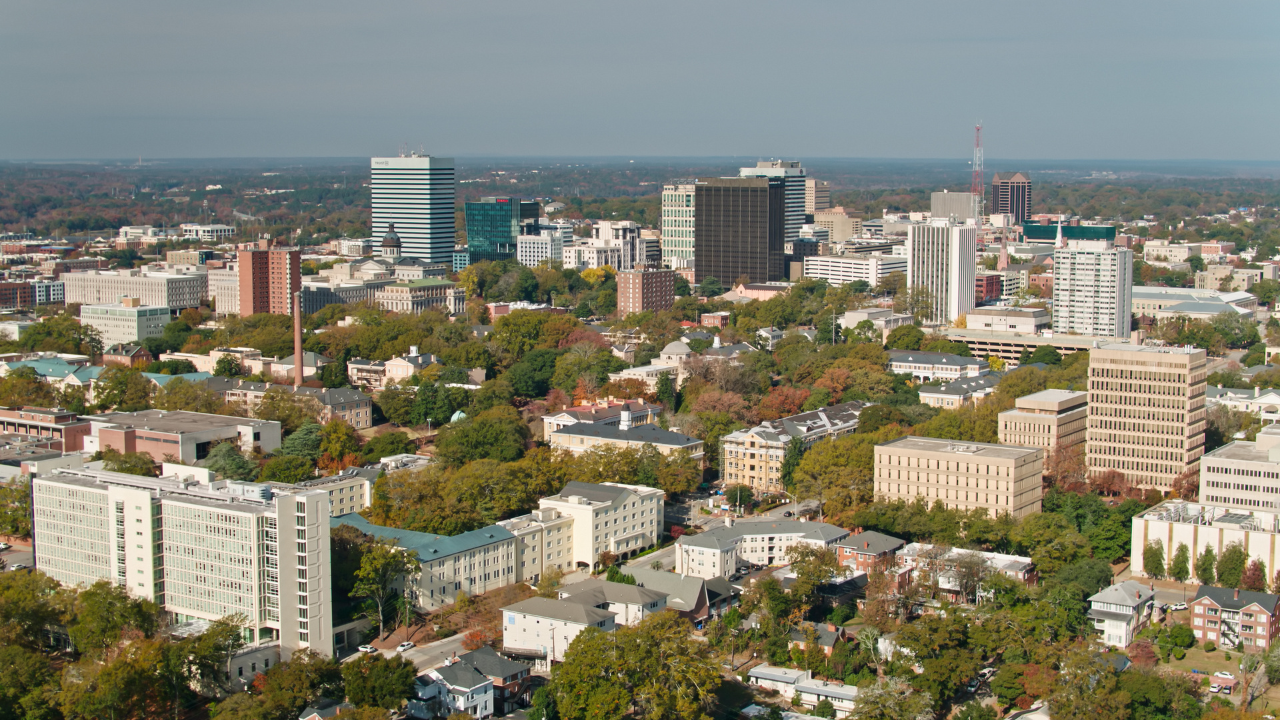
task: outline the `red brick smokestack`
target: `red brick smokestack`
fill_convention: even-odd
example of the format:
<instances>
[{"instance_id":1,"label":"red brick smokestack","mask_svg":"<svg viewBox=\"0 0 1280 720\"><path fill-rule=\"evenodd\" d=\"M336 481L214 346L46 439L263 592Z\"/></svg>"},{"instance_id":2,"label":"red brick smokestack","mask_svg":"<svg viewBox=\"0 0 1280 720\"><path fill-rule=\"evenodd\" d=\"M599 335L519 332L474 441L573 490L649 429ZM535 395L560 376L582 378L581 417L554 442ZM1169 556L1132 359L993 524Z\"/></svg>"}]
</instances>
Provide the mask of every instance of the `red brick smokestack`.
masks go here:
<instances>
[{"instance_id":1,"label":"red brick smokestack","mask_svg":"<svg viewBox=\"0 0 1280 720\"><path fill-rule=\"evenodd\" d=\"M300 299L301 293L296 291L293 295L294 341L295 377L295 387L300 387L304 381L304 360L302 340L302 327L301 322Z\"/></svg>"}]
</instances>

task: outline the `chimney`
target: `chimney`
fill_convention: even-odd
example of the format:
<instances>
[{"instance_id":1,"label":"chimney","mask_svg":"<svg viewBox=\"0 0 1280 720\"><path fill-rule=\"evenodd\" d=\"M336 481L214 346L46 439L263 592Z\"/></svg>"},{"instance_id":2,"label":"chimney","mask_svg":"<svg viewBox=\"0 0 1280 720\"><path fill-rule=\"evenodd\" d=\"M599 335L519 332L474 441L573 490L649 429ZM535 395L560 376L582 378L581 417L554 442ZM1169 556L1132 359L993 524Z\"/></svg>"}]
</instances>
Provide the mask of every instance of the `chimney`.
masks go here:
<instances>
[{"instance_id":1,"label":"chimney","mask_svg":"<svg viewBox=\"0 0 1280 720\"><path fill-rule=\"evenodd\" d=\"M1238 588L1234 590L1234 599L1237 600L1239 599L1239 590Z\"/></svg>"},{"instance_id":2,"label":"chimney","mask_svg":"<svg viewBox=\"0 0 1280 720\"><path fill-rule=\"evenodd\" d=\"M411 345L409 349L409 357L415 357L419 355L419 347L416 345Z\"/></svg>"},{"instance_id":3,"label":"chimney","mask_svg":"<svg viewBox=\"0 0 1280 720\"><path fill-rule=\"evenodd\" d=\"M869 541L864 541L864 549L869 549Z\"/></svg>"},{"instance_id":4,"label":"chimney","mask_svg":"<svg viewBox=\"0 0 1280 720\"><path fill-rule=\"evenodd\" d=\"M625 409L620 412L620 418L619 429L625 431L631 429L632 416L631 418L632 413L629 409Z\"/></svg>"},{"instance_id":5,"label":"chimney","mask_svg":"<svg viewBox=\"0 0 1280 720\"><path fill-rule=\"evenodd\" d=\"M304 359L302 337L301 312L300 308L301 298L301 291L293 293L294 337L294 360L295 388L300 387L304 381Z\"/></svg>"},{"instance_id":6,"label":"chimney","mask_svg":"<svg viewBox=\"0 0 1280 720\"><path fill-rule=\"evenodd\" d=\"M721 348L721 343L720 336L716 335L713 339L713 348Z\"/></svg>"},{"instance_id":7,"label":"chimney","mask_svg":"<svg viewBox=\"0 0 1280 720\"><path fill-rule=\"evenodd\" d=\"M836 632L836 628L835 624L831 623L828 623L827 626L829 632Z\"/></svg>"}]
</instances>

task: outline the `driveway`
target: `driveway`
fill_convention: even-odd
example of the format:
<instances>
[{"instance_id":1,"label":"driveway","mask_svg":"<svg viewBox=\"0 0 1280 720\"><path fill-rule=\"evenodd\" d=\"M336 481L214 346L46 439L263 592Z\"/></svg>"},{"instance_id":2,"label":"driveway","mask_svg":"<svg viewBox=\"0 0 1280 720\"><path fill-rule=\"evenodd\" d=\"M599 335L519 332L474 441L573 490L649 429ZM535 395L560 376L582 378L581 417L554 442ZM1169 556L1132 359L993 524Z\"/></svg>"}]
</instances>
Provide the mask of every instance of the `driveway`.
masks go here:
<instances>
[{"instance_id":1,"label":"driveway","mask_svg":"<svg viewBox=\"0 0 1280 720\"><path fill-rule=\"evenodd\" d=\"M675 562L675 544L659 550L651 554L635 558L624 564L628 567L648 569L656 561L662 561L664 570L674 568Z\"/></svg>"}]
</instances>

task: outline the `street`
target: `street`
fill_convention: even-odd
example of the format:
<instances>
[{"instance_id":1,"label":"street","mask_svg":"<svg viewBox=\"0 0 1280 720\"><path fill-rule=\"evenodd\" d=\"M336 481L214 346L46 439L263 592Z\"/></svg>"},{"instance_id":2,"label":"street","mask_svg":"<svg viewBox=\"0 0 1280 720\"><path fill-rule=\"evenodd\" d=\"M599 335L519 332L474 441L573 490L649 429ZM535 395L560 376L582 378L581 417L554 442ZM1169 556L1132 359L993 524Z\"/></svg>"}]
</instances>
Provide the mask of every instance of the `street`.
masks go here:
<instances>
[{"instance_id":1,"label":"street","mask_svg":"<svg viewBox=\"0 0 1280 720\"><path fill-rule=\"evenodd\" d=\"M419 672L423 672L429 669L442 665L444 661L455 653L461 654L467 652L462 647L464 635L460 633L451 637L411 649L401 654L413 663ZM364 653L356 652L342 659L342 662L351 662ZM378 651L384 656L390 658L395 656L396 652L392 649Z\"/></svg>"}]
</instances>

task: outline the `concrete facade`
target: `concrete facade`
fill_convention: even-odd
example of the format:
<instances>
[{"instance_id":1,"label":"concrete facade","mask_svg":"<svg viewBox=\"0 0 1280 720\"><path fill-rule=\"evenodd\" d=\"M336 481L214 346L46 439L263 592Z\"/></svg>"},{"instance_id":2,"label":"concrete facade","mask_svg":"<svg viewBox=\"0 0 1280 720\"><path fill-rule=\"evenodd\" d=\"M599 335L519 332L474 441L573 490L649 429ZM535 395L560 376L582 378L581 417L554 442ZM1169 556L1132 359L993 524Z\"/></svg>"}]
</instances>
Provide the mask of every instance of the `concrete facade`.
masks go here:
<instances>
[{"instance_id":1,"label":"concrete facade","mask_svg":"<svg viewBox=\"0 0 1280 720\"><path fill-rule=\"evenodd\" d=\"M961 442L920 437L904 437L875 446L875 495L877 499L913 501L920 499L931 505L939 501L949 508L967 510L983 509L995 516L1006 513L1017 519L1041 511L1044 450L1040 448Z\"/></svg>"},{"instance_id":2,"label":"concrete facade","mask_svg":"<svg viewBox=\"0 0 1280 720\"><path fill-rule=\"evenodd\" d=\"M1015 402L1015 408L1000 413L998 417L998 433L1000 444L1041 447L1050 453L1058 448L1071 446L1084 442L1087 435L1088 393L1051 389L1018 398Z\"/></svg>"}]
</instances>

